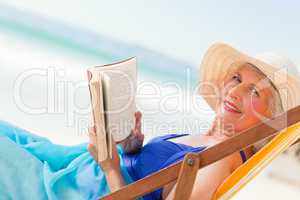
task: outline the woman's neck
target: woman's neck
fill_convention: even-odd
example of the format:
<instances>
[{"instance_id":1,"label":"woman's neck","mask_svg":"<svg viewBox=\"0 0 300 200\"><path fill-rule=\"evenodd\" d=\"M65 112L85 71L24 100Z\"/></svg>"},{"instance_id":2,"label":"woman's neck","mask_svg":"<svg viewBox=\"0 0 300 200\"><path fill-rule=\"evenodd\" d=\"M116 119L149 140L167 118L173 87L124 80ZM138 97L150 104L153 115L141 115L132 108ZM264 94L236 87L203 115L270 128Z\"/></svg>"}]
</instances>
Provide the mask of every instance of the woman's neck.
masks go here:
<instances>
[{"instance_id":1,"label":"woman's neck","mask_svg":"<svg viewBox=\"0 0 300 200\"><path fill-rule=\"evenodd\" d=\"M234 127L231 125L227 125L221 122L223 121L216 119L215 119L211 127L212 128L208 130L207 135L212 136L219 140L224 140L229 138L235 135Z\"/></svg>"},{"instance_id":2,"label":"woman's neck","mask_svg":"<svg viewBox=\"0 0 300 200\"><path fill-rule=\"evenodd\" d=\"M221 120L215 119L212 125L211 129L208 130L207 135L214 137L216 140L220 141L220 142L225 140L235 135L235 132L233 127L227 126L223 124ZM246 154L247 159L248 158L249 158L254 154L253 147L254 146L250 146L242 150L244 150Z\"/></svg>"}]
</instances>

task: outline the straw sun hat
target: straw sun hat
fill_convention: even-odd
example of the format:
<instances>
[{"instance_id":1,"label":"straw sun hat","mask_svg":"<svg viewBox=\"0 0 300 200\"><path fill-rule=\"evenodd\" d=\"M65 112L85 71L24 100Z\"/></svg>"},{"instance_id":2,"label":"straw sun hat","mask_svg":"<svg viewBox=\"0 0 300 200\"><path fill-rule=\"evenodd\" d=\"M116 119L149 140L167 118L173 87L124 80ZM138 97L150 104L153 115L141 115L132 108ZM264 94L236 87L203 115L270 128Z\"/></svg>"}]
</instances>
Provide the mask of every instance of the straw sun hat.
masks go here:
<instances>
[{"instance_id":1,"label":"straw sun hat","mask_svg":"<svg viewBox=\"0 0 300 200\"><path fill-rule=\"evenodd\" d=\"M209 48L206 53L200 66L200 86L199 84L200 93L212 109L215 110L218 102L218 93L222 87L223 81L226 74L234 67L241 66L247 63L253 65L266 75L276 88L278 90L284 112L300 104L300 80L296 66L286 58L270 53L261 54L261 56L251 57L237 50L226 44L220 43L216 43Z\"/></svg>"}]
</instances>

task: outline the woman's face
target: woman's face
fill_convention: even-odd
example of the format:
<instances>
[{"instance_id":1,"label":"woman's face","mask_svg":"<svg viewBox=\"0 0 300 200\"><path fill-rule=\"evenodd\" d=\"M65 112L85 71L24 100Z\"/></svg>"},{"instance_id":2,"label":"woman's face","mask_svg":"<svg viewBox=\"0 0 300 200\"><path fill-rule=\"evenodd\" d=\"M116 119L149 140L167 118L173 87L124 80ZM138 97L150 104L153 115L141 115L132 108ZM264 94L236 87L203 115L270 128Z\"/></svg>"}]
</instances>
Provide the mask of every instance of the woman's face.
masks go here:
<instances>
[{"instance_id":1,"label":"woman's face","mask_svg":"<svg viewBox=\"0 0 300 200\"><path fill-rule=\"evenodd\" d=\"M233 132L239 132L246 129L251 127L260 122L264 117L270 118L272 114L270 107L273 100L273 93L275 91L268 79L255 68L249 64L245 64L237 70L231 73L226 77L222 91L222 96L221 101L217 109L217 117L222 120L223 125L230 127Z\"/></svg>"}]
</instances>

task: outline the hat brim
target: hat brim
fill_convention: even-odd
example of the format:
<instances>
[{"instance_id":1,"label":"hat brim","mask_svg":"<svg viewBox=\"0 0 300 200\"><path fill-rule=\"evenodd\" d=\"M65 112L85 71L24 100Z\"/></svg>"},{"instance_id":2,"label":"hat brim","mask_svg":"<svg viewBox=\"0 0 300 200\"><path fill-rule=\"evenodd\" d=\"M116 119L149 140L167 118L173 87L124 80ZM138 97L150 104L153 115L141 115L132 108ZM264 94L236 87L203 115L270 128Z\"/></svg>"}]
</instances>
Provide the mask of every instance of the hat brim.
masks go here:
<instances>
[{"instance_id":1,"label":"hat brim","mask_svg":"<svg viewBox=\"0 0 300 200\"><path fill-rule=\"evenodd\" d=\"M209 48L206 53L204 57L200 66L200 73L199 92L203 97L212 109L215 110L219 102L220 96L220 91L223 84L223 80L225 76L231 68L238 65L242 65L247 63L251 64L255 66L269 78L278 91L279 93L284 111L292 108L300 104L300 95L299 97L300 89L300 84L298 79L292 75L288 74L286 69L280 68L277 66L273 66L255 58L249 56L241 52L226 44L220 43L216 43Z\"/></svg>"}]
</instances>

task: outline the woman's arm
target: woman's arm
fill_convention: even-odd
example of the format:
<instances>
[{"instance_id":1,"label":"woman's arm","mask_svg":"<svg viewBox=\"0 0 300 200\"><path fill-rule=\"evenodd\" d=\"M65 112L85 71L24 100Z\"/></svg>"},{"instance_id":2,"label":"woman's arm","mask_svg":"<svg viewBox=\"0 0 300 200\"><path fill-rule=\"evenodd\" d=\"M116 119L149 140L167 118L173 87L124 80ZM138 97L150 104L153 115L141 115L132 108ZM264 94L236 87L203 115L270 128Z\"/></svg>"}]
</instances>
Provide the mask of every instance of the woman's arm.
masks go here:
<instances>
[{"instance_id":1,"label":"woman's arm","mask_svg":"<svg viewBox=\"0 0 300 200\"><path fill-rule=\"evenodd\" d=\"M111 192L113 192L119 189L126 184L121 173L120 168L120 160L116 146L116 144L113 139L112 142L112 158L104 161L99 162L97 159L96 137L96 132L94 127L89 129L90 143L88 146L88 149L91 154L94 158L95 160L100 166L104 173Z\"/></svg>"},{"instance_id":2,"label":"woman's arm","mask_svg":"<svg viewBox=\"0 0 300 200\"><path fill-rule=\"evenodd\" d=\"M111 192L117 191L118 190L124 186L126 185L126 184L120 171L120 169L115 169L113 170L105 171L105 176Z\"/></svg>"},{"instance_id":3,"label":"woman's arm","mask_svg":"<svg viewBox=\"0 0 300 200\"><path fill-rule=\"evenodd\" d=\"M211 200L215 192L221 183L230 175L232 171L231 167L232 165L233 159L235 159L236 155L233 155L233 157L231 156L225 158L202 169L198 171L191 195L189 199L190 200L199 200L197 199L206 200ZM163 194L163 199L170 200L172 200L174 197L176 185L175 185L169 194Z\"/></svg>"},{"instance_id":4,"label":"woman's arm","mask_svg":"<svg viewBox=\"0 0 300 200\"><path fill-rule=\"evenodd\" d=\"M100 165L104 173L111 192L115 191L119 189L126 184L121 173L120 166L120 160L115 141L114 141L112 137L112 158L98 163L97 156L97 148L96 141L97 141L96 137L96 133L95 126L89 129L90 144L88 145L88 149L91 154L94 158L96 162ZM119 143L122 145L123 149L126 153L132 153L137 151L143 146L144 136L141 130L141 124L142 114L139 112L135 112L135 127L132 131L129 137Z\"/></svg>"}]
</instances>

